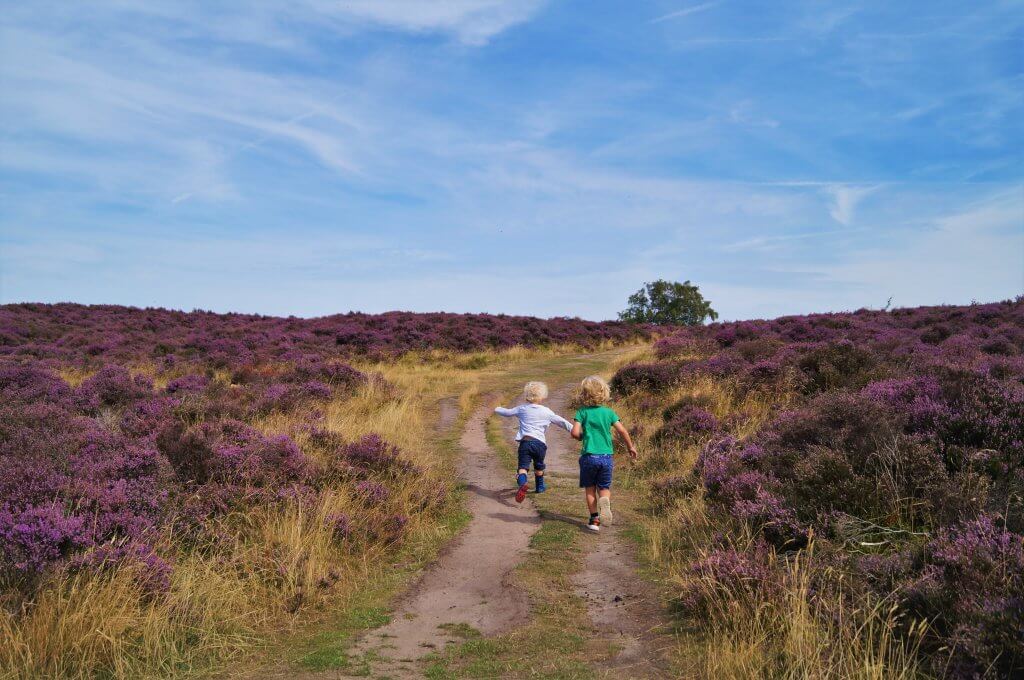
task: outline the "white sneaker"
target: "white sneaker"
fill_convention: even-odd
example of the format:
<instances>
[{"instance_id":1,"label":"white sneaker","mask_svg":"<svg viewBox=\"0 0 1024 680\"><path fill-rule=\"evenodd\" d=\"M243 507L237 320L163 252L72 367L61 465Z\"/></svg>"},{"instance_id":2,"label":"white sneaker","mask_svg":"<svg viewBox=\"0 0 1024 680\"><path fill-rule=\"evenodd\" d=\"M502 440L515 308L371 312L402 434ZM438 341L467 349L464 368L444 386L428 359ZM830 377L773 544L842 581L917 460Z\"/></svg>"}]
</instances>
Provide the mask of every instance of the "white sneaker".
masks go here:
<instances>
[{"instance_id":1,"label":"white sneaker","mask_svg":"<svg viewBox=\"0 0 1024 680\"><path fill-rule=\"evenodd\" d=\"M593 532L600 532L600 518L593 518L589 520L587 526L586 524L587 529Z\"/></svg>"},{"instance_id":2,"label":"white sneaker","mask_svg":"<svg viewBox=\"0 0 1024 680\"><path fill-rule=\"evenodd\" d=\"M598 500L600 522L603 524L611 524L613 521L613 516L609 497L603 497Z\"/></svg>"}]
</instances>

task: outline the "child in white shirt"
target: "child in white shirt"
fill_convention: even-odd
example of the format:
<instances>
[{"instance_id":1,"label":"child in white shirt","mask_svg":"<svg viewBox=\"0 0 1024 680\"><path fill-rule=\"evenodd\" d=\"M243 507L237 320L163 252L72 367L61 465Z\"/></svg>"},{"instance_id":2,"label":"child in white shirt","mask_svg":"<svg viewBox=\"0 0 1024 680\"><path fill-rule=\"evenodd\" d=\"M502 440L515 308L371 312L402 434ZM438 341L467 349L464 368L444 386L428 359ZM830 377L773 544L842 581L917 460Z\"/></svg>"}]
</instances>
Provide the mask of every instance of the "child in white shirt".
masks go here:
<instances>
[{"instance_id":1,"label":"child in white shirt","mask_svg":"<svg viewBox=\"0 0 1024 680\"><path fill-rule=\"evenodd\" d=\"M572 424L541 403L548 395L548 388L543 382L531 381L525 385L523 393L528 403L511 408L496 407L495 413L504 417L517 417L519 421L519 428L515 438L519 442L516 501L521 503L525 498L528 488L528 472L532 463L535 473L535 493L543 493L547 487L544 482L545 458L547 449L545 435L547 427L552 424L558 424L565 428L568 432L572 432Z\"/></svg>"}]
</instances>

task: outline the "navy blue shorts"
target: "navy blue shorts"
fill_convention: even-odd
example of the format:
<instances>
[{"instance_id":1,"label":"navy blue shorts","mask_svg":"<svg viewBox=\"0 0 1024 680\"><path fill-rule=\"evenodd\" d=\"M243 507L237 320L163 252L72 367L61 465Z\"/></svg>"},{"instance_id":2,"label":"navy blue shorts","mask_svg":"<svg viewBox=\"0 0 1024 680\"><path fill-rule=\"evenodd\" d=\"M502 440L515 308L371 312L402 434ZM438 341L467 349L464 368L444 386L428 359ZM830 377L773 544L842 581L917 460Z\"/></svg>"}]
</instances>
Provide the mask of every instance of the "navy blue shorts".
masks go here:
<instances>
[{"instance_id":1,"label":"navy blue shorts","mask_svg":"<svg viewBox=\"0 0 1024 680\"><path fill-rule=\"evenodd\" d=\"M544 470L546 466L544 461L547 449L546 444L534 439L523 439L519 442L518 455L518 469L524 469L529 470L532 462L534 469L538 471Z\"/></svg>"},{"instance_id":2,"label":"navy blue shorts","mask_svg":"<svg viewBox=\"0 0 1024 680\"><path fill-rule=\"evenodd\" d=\"M613 463L613 455L596 455L586 454L579 457L580 477L579 487L583 488L596 486L600 489L610 489L612 483Z\"/></svg>"}]
</instances>

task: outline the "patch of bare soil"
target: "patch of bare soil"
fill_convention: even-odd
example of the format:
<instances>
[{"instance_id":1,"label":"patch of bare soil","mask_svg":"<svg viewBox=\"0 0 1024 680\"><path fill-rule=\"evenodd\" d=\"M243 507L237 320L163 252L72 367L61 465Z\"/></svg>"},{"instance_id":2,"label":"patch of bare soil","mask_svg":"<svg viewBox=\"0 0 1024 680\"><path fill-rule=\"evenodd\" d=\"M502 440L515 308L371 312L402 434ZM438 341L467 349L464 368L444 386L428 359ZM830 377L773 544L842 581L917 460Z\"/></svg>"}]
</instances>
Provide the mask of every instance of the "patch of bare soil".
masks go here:
<instances>
[{"instance_id":1,"label":"patch of bare soil","mask_svg":"<svg viewBox=\"0 0 1024 680\"><path fill-rule=\"evenodd\" d=\"M438 404L438 419L436 425L436 431L440 436L448 433L454 425L459 415L459 405L458 398L453 396L441 399Z\"/></svg>"}]
</instances>

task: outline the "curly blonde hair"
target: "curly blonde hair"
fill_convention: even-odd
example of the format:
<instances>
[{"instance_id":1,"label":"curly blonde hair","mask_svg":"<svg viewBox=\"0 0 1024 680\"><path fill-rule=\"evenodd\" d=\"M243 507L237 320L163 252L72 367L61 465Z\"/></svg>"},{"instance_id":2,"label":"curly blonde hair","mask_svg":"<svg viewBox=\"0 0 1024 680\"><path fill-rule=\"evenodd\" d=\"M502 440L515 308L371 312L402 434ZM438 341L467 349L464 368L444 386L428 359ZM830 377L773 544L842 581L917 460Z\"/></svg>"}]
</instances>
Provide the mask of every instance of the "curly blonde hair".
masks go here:
<instances>
[{"instance_id":1,"label":"curly blonde hair","mask_svg":"<svg viewBox=\"0 0 1024 680\"><path fill-rule=\"evenodd\" d=\"M610 400L610 388L607 382L599 376L592 375L585 378L582 382L580 388L580 393L581 399L585 405L592 406L602 405Z\"/></svg>"},{"instance_id":2,"label":"curly blonde hair","mask_svg":"<svg viewBox=\"0 0 1024 680\"><path fill-rule=\"evenodd\" d=\"M545 383L537 381L530 381L524 386L523 393L525 399L529 402L534 403L547 398L548 394L548 388Z\"/></svg>"}]
</instances>

